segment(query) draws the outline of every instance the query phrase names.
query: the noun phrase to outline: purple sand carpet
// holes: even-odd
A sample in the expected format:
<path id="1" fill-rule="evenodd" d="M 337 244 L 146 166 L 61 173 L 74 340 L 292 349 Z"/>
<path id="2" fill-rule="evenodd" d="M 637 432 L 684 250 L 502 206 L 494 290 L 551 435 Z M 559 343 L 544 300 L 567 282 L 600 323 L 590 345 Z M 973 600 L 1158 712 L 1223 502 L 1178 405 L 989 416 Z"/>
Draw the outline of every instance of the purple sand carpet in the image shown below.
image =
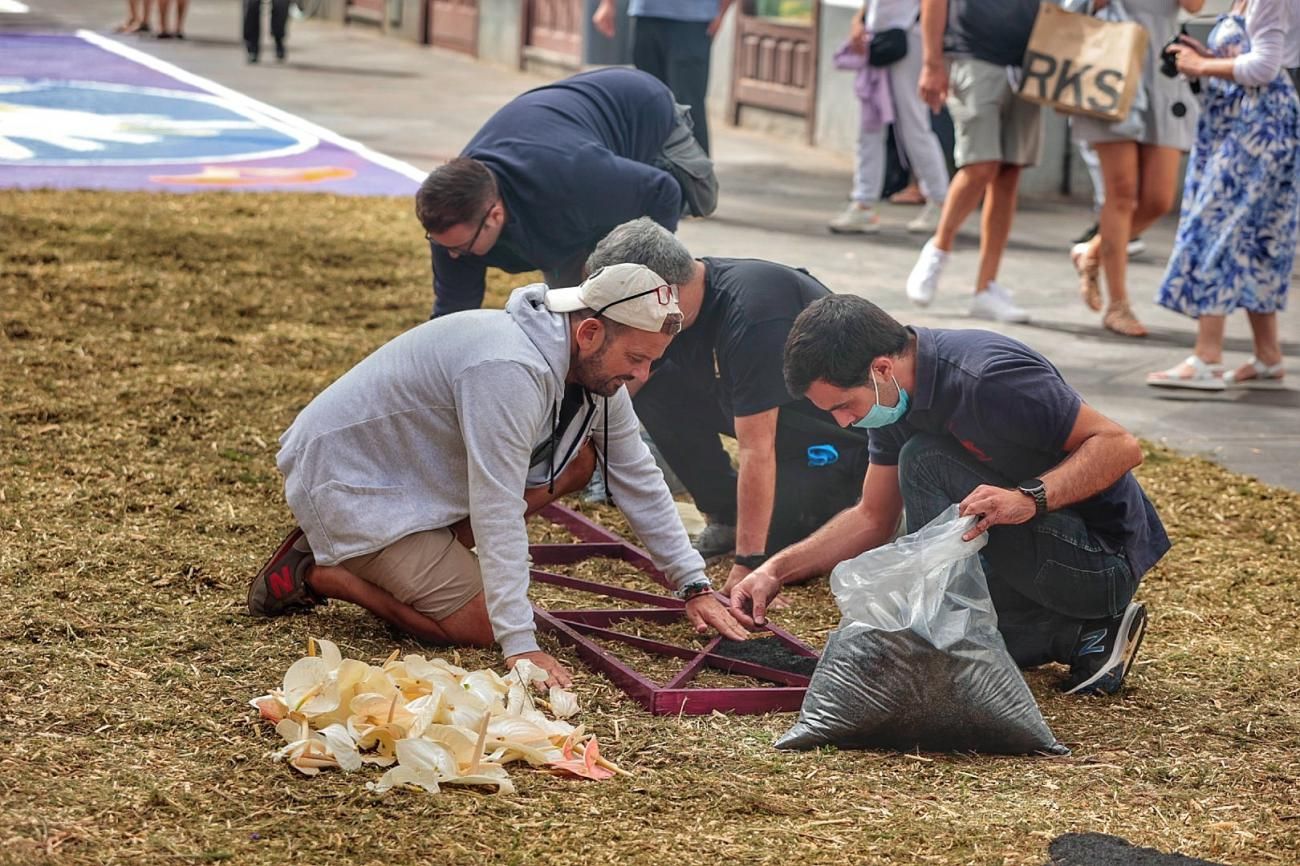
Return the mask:
<path id="1" fill-rule="evenodd" d="M 123 47 L 123 54 L 76 35 L 0 34 L 0 187 L 137 190 L 188 192 L 222 189 L 314 191 L 350 195 L 410 195 L 419 185 L 412 168 L 369 151 L 300 120 L 193 77 Z"/>

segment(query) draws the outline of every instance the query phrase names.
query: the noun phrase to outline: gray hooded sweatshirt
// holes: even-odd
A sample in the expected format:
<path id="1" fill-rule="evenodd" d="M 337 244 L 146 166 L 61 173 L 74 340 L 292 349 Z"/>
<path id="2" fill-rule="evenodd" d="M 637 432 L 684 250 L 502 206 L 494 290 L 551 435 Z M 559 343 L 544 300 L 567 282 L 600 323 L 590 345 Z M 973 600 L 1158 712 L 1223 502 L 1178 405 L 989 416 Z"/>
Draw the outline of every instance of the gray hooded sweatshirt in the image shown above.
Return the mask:
<path id="1" fill-rule="evenodd" d="M 539 649 L 527 593 L 529 578 L 524 488 L 547 484 L 579 450 L 575 445 L 590 436 L 608 461 L 610 490 L 657 567 L 679 588 L 703 576 L 704 562 L 691 546 L 661 473 L 639 435 L 637 421 L 626 389 L 581 409 L 564 431 L 552 431 L 565 388 L 570 358 L 568 315 L 551 313 L 543 305 L 544 284 L 516 289 L 504 310 L 473 310 L 429 321 L 397 337 L 374 352 L 317 396 L 281 437 L 277 464 L 285 479 L 286 498 L 320 565 L 332 565 L 383 549 L 411 533 L 450 526 L 469 515 L 476 541 L 487 610 L 495 637 L 506 657 Z M 534 450 L 557 434 L 553 460 L 529 467 Z M 608 411 L 608 443 L 603 435 Z"/>

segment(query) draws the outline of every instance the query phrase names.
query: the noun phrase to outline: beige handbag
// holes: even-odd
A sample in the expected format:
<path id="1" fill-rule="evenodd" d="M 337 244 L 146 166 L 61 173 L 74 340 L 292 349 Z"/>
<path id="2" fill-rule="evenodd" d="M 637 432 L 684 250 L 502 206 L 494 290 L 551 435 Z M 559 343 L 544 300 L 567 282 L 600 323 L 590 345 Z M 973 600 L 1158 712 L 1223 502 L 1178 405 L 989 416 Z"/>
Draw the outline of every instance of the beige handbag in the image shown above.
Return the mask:
<path id="1" fill-rule="evenodd" d="M 1146 29 L 1132 21 L 1116 22 L 1065 11 L 1050 3 L 1042 2 L 1026 49 L 1019 95 L 1026 100 L 1050 106 L 1063 113 L 1085 115 L 1115 122 L 1127 117 L 1141 83 L 1142 69 L 1148 38 Z"/>

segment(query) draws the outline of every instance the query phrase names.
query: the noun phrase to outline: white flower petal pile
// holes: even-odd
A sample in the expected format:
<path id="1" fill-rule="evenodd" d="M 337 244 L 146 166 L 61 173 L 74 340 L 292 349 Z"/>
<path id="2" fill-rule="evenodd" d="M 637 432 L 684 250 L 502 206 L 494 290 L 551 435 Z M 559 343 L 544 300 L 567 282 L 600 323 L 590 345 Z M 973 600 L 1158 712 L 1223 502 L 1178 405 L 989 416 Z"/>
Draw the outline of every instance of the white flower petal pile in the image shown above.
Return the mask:
<path id="1" fill-rule="evenodd" d="M 613 773 L 600 767 L 595 738 L 583 736 L 583 729 L 564 721 L 579 712 L 575 695 L 553 686 L 546 702 L 533 698 L 534 684 L 546 681 L 546 673 L 525 659 L 504 677 L 488 669 L 469 671 L 440 659 L 411 654 L 398 660 L 396 651 L 380 666 L 343 658 L 336 644 L 326 640 L 311 640 L 307 656 L 289 666 L 281 687 L 249 702 L 265 720 L 272 721 L 287 744 L 270 754 L 308 776 L 334 768 L 350 773 L 369 763 L 388 768 L 379 780 L 365 786 L 378 794 L 404 784 L 435 793 L 446 784 L 491 786 L 500 794 L 515 791 L 504 766 L 515 760 L 572 772 L 576 755 L 591 753 L 586 764 L 598 773 L 575 772 L 587 778 L 606 778 Z M 548 718 L 537 705 L 549 706 L 556 718 Z"/>

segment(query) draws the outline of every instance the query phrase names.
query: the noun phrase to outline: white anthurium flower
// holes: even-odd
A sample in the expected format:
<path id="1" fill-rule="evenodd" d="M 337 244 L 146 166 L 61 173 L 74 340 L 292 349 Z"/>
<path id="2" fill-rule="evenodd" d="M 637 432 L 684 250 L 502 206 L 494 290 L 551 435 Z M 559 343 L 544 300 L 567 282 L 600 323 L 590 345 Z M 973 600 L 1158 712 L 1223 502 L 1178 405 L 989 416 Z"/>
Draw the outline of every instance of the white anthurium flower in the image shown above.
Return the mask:
<path id="1" fill-rule="evenodd" d="M 534 702 L 528 686 L 517 681 L 513 681 L 514 677 L 510 677 L 512 681 L 508 691 L 504 715 L 511 716 L 519 716 L 526 710 L 533 708 Z"/>
<path id="2" fill-rule="evenodd" d="M 535 745 L 551 743 L 551 737 L 547 732 L 531 721 L 523 718 L 503 716 L 491 718 L 488 728 L 488 738 L 498 740 L 508 740 Z"/>
<path id="3" fill-rule="evenodd" d="M 377 793 L 382 793 L 397 785 L 413 785 L 436 794 L 442 784 L 489 785 L 496 787 L 498 793 L 513 793 L 515 789 L 501 765 L 481 762 L 468 768 L 471 772 L 462 772 L 451 746 L 421 738 L 401 740 L 397 745 L 400 764 L 386 772 L 379 782 L 366 787 Z"/>
<path id="4" fill-rule="evenodd" d="M 444 706 L 435 718 L 437 722 L 468 728 L 472 730 L 478 729 L 484 716 L 489 710 L 489 704 L 474 692 L 463 689 L 458 686 L 443 693 Z"/>
<path id="5" fill-rule="evenodd" d="M 344 660 L 335 644 L 329 640 L 309 641 L 309 651 L 319 645 L 320 656 L 310 655 L 294 662 L 286 672 L 279 697 L 290 711 L 313 717 L 333 712 L 350 700 L 351 694 L 369 671 L 369 666 L 357 660 Z"/>
<path id="6" fill-rule="evenodd" d="M 377 694 L 389 699 L 398 694 L 399 690 L 382 667 L 370 665 L 362 679 L 356 685 L 356 695 L 367 694 Z"/>
<path id="7" fill-rule="evenodd" d="M 378 666 L 343 658 L 336 644 L 325 640 L 309 642 L 309 656 L 294 662 L 286 672 L 282 687 L 249 702 L 262 718 L 273 722 L 285 745 L 271 754 L 275 760 L 286 760 L 297 772 L 314 776 L 324 769 L 357 770 L 367 763 L 389 767 L 378 782 L 365 786 L 378 794 L 397 786 L 412 786 L 436 793 L 446 784 L 491 786 L 502 794 L 515 791 L 503 764 L 521 760 L 586 778 L 603 779 L 618 769 L 600 757 L 594 738 L 584 743 L 583 727 L 564 721 L 579 711 L 574 694 L 552 687 L 547 700 L 534 697 L 533 686 L 548 677 L 543 669 L 524 660 L 503 677 L 490 670 L 469 671 L 440 659 L 410 654 L 399 660 L 396 651 Z"/>
<path id="8" fill-rule="evenodd" d="M 511 677 L 519 679 L 528 684 L 545 682 L 550 676 L 544 669 L 527 659 L 519 659 L 511 670 Z"/>
<path id="9" fill-rule="evenodd" d="M 519 717 L 524 720 L 531 723 L 548 734 L 551 739 L 560 739 L 572 735 L 576 730 L 580 731 L 582 727 L 576 728 L 570 723 L 561 719 L 550 719 L 537 709 L 526 709 Z"/>
<path id="10" fill-rule="evenodd" d="M 283 682 L 281 699 L 292 712 L 310 715 L 334 710 L 339 706 L 340 700 L 336 683 L 331 676 L 333 672 L 321 657 L 304 657 L 294 662 L 286 672 Z"/>
<path id="11" fill-rule="evenodd" d="M 319 649 L 321 659 L 326 662 L 331 670 L 336 670 L 341 664 L 343 660 L 342 654 L 335 643 L 330 640 L 311 638 L 308 645 L 309 649 L 308 656 L 314 656 L 313 646 Z"/>
<path id="12" fill-rule="evenodd" d="M 472 693 L 481 698 L 485 706 L 495 714 L 505 713 L 505 698 L 508 692 L 508 685 L 491 670 L 481 670 L 470 673 L 460 681 L 460 688 Z"/>
<path id="13" fill-rule="evenodd" d="M 408 703 L 407 710 L 412 716 L 412 720 L 408 728 L 407 736 L 414 737 L 421 736 L 425 731 L 443 711 L 445 703 L 445 690 L 439 688 L 434 692 L 416 699 Z"/>
<path id="14" fill-rule="evenodd" d="M 576 695 L 558 686 L 551 686 L 548 701 L 552 713 L 559 719 L 567 719 L 579 713 L 579 705 Z"/>
<path id="15" fill-rule="evenodd" d="M 324 740 L 331 754 L 343 771 L 350 772 L 360 769 L 362 765 L 361 756 L 352 738 L 346 728 L 339 724 L 331 724 L 318 731 Z"/>
<path id="16" fill-rule="evenodd" d="M 444 745 L 450 749 L 459 766 L 468 767 L 473 761 L 476 754 L 478 733 L 473 730 L 452 725 L 443 725 L 435 724 L 429 726 L 423 734 L 422 738 Z"/>
<path id="17" fill-rule="evenodd" d="M 287 760 L 292 767 L 305 775 L 317 775 L 321 769 L 339 768 L 348 771 L 359 769 L 361 765 L 360 755 L 346 729 L 339 725 L 328 726 L 320 731 L 313 732 L 307 721 L 298 722 L 291 719 L 285 719 L 278 724 L 276 729 L 289 743 L 271 754 L 274 760 Z"/>

